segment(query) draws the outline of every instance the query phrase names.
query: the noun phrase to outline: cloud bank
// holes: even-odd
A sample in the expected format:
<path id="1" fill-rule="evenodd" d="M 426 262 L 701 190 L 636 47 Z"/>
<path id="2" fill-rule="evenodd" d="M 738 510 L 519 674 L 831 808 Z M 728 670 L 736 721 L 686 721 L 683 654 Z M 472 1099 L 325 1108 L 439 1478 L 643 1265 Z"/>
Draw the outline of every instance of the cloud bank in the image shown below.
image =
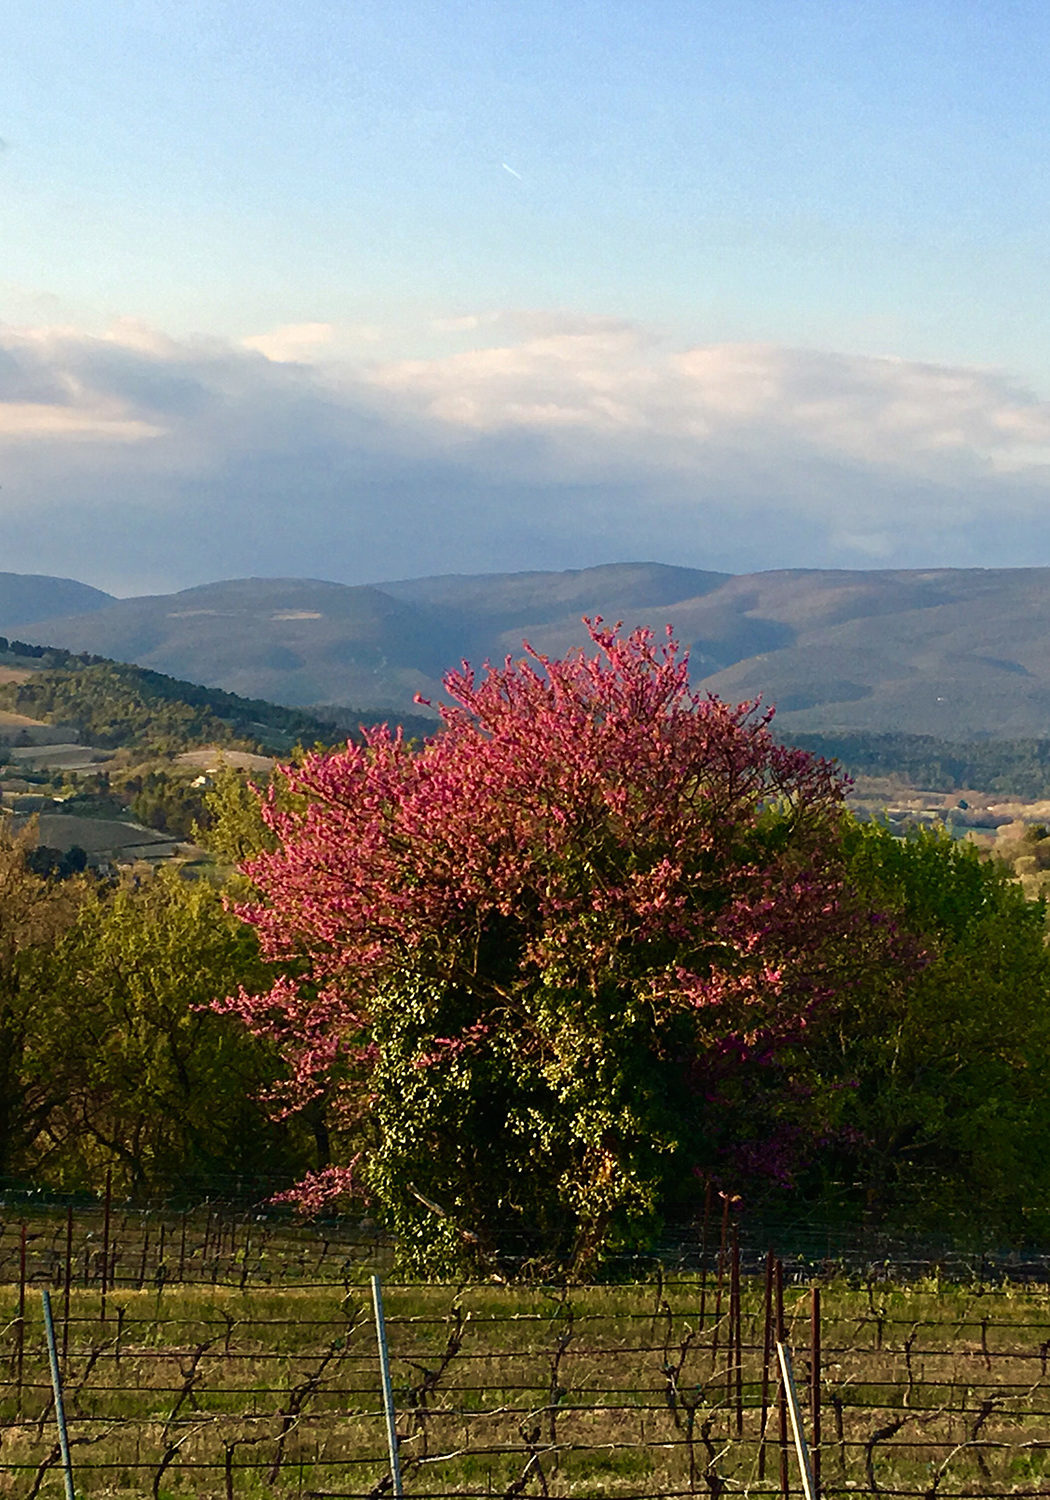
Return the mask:
<path id="1" fill-rule="evenodd" d="M 432 573 L 570 567 L 642 557 L 712 568 L 1019 565 L 1050 562 L 1050 404 L 1000 372 L 760 345 L 679 346 L 637 325 L 538 313 L 446 319 L 428 332 L 447 346 L 417 359 L 377 358 L 379 333 L 309 324 L 263 332 L 239 344 L 180 340 L 125 322 L 99 338 L 74 329 L 0 329 L 0 569 L 68 574 L 121 593 L 164 591 L 213 578 L 254 574 L 319 576 L 349 582 Z"/>

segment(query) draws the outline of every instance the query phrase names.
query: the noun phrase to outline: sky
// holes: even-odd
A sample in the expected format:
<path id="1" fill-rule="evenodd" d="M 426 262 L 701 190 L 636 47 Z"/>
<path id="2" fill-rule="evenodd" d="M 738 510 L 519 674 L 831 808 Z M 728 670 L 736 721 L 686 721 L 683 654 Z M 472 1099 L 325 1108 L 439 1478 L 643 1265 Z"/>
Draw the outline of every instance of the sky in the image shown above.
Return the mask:
<path id="1" fill-rule="evenodd" d="M 120 594 L 165 591 L 227 576 L 316 576 L 351 583 L 438 573 L 574 567 L 644 558 L 735 571 L 782 567 L 916 567 L 1050 564 L 1050 8 L 1036 0 L 673 0 L 434 0 L 33 0 L 8 0 L 0 83 L 0 570 L 70 575 Z"/>

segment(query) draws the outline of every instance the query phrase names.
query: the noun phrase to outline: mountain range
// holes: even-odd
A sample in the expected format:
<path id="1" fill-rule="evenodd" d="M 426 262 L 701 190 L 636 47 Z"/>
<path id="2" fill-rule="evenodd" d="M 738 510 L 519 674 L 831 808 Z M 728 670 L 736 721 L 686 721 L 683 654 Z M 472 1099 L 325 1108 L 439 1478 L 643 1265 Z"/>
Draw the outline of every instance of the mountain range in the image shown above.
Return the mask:
<path id="1" fill-rule="evenodd" d="M 738 575 L 635 562 L 568 571 L 443 576 L 355 586 L 305 579 L 239 579 L 207 584 L 173 594 L 119 599 L 71 580 L 0 573 L 0 632 L 26 641 L 106 656 L 240 694 L 298 707 L 339 705 L 383 715 L 412 711 L 413 694 L 440 698 L 442 673 L 465 658 L 475 664 L 520 655 L 523 640 L 553 656 L 586 642 L 583 615 L 673 631 L 690 648 L 693 686 L 736 701 L 760 696 L 777 706 L 780 733 L 875 731 L 934 735 L 944 739 L 1050 737 L 1050 569 L 788 570 Z"/>

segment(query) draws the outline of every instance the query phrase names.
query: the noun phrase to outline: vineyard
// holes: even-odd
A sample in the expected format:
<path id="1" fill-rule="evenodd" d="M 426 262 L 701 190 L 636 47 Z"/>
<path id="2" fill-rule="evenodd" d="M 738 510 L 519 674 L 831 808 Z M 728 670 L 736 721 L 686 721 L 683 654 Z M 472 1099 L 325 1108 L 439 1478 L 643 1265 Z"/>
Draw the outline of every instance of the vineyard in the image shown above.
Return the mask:
<path id="1" fill-rule="evenodd" d="M 992 1276 L 938 1282 L 935 1271 L 912 1282 L 825 1266 L 819 1272 L 742 1250 L 732 1225 L 723 1220 L 689 1269 L 593 1286 L 396 1284 L 381 1240 L 343 1224 L 321 1231 L 253 1213 L 146 1214 L 94 1206 L 82 1209 L 8 1209 L 0 1230 L 0 1360 L 0 1495 L 18 1500 L 62 1494 L 63 1480 L 40 1292 L 50 1293 L 76 1494 L 83 1496 L 380 1496 L 393 1492 L 368 1272 L 382 1270 L 401 1471 L 405 1495 L 511 1497 L 787 1496 L 805 1493 L 777 1372 L 776 1339 L 790 1346 L 817 1494 L 928 1497 L 1050 1495 L 1050 1296 L 1045 1288 Z"/>

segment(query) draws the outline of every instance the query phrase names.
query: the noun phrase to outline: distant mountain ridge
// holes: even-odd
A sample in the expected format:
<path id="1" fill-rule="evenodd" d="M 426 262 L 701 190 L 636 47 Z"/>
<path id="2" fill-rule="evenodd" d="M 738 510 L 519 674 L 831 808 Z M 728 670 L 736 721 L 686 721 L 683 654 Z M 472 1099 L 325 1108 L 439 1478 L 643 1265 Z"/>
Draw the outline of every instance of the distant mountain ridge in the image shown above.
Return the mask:
<path id="1" fill-rule="evenodd" d="M 691 651 L 693 685 L 734 700 L 759 696 L 777 705 L 780 734 L 886 732 L 932 735 L 947 741 L 1050 736 L 1050 569 L 784 570 L 739 576 L 645 562 L 557 572 L 438 577 L 355 586 L 303 579 L 241 579 L 209 584 L 168 595 L 119 600 L 87 590 L 88 604 L 28 621 L 7 618 L 3 580 L 21 575 L 0 575 L 0 633 L 136 663 L 162 673 L 297 707 L 336 703 L 396 715 L 412 711 L 413 693 L 440 698 L 443 672 L 465 658 L 475 664 L 521 654 L 522 639 L 554 656 L 586 641 L 581 615 L 663 630 L 668 622 Z"/>
<path id="2" fill-rule="evenodd" d="M 114 596 L 74 580 L 43 575 L 27 575 L 0 571 L 0 616 L 10 628 L 23 624 L 62 615 L 85 614 L 115 602 Z"/>

